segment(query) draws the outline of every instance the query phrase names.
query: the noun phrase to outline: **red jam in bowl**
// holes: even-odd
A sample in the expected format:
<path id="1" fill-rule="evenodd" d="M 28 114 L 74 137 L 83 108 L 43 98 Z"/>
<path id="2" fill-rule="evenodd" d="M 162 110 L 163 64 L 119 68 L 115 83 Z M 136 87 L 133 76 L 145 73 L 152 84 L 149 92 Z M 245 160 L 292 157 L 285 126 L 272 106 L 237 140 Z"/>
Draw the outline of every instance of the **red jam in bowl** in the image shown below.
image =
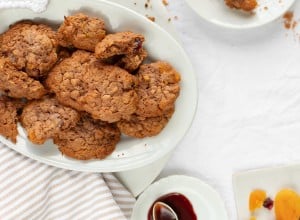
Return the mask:
<path id="1" fill-rule="evenodd" d="M 154 220 L 153 215 L 153 207 L 156 202 L 162 202 L 166 204 L 172 208 L 177 215 L 178 219 L 181 220 L 197 220 L 197 217 L 190 201 L 183 195 L 179 193 L 170 193 L 158 198 L 152 205 L 148 212 L 148 220 Z M 161 206 L 155 210 L 155 215 L 159 218 L 156 220 L 174 220 L 173 216 L 167 209 L 162 206 Z"/>

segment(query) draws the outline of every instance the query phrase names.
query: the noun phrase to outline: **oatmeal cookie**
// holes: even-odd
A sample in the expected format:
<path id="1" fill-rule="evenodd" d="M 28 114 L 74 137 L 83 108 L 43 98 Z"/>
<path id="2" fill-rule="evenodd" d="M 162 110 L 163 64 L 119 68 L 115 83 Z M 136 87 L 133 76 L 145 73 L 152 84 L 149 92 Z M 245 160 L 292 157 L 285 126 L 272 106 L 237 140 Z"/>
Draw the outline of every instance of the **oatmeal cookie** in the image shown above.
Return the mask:
<path id="1" fill-rule="evenodd" d="M 22 102 L 19 100 L 13 99 L 2 95 L 1 97 L 0 95 L 0 134 L 4 136 L 5 138 L 9 139 L 14 143 L 16 143 L 16 138 L 18 134 L 17 126 L 18 118 L 18 114 L 17 114 L 19 109 L 22 108 Z"/>
<path id="2" fill-rule="evenodd" d="M 139 98 L 138 106 L 136 112 L 137 115 L 144 117 L 154 117 L 161 116 L 174 108 L 174 104 L 179 94 L 180 88 L 179 84 L 180 80 L 180 76 L 178 72 L 169 64 L 165 62 L 159 61 L 154 63 L 142 65 L 139 70 L 137 76 L 139 84 L 137 89 L 137 93 Z"/>
<path id="3" fill-rule="evenodd" d="M 48 98 L 48 97 L 41 100 L 33 101 L 26 105 L 23 110 L 21 117 L 21 122 L 23 126 L 27 131 L 29 140 L 36 144 L 43 144 L 47 139 L 52 138 L 62 131 L 67 130 L 75 126 L 79 120 L 80 116 L 78 112 L 68 107 L 63 106 L 54 98 Z"/>
<path id="4" fill-rule="evenodd" d="M 254 10 L 257 6 L 257 1 L 255 0 L 225 0 L 225 3 L 231 8 L 241 9 L 245 11 L 250 11 Z"/>
<path id="5" fill-rule="evenodd" d="M 142 138 L 149 137 L 157 135 L 161 132 L 168 122 L 172 115 L 174 111 L 174 109 L 173 109 L 161 116 L 153 117 L 149 117 L 147 118 L 136 115 L 135 114 L 131 116 L 130 120 L 122 120 L 116 123 L 121 132 L 129 136 L 137 138 Z"/>
<path id="6" fill-rule="evenodd" d="M 30 22 L 21 22 L 9 27 L 11 28 L 2 35 L 2 43 L 0 46 L 0 54 L 8 59 L 11 64 L 15 66 L 18 70 L 22 70 L 32 77 L 44 77 L 47 73 L 57 61 L 57 45 L 56 35 L 54 31 L 49 27 L 45 25 L 41 24 L 37 24 Z"/>
<path id="7" fill-rule="evenodd" d="M 119 62 L 118 60 L 117 65 L 125 69 L 130 72 L 136 70 L 147 56 L 147 52 L 143 47 L 144 38 L 141 34 L 137 34 L 132 32 L 121 32 L 113 34 L 107 35 L 103 40 L 96 45 L 95 53 L 97 58 L 104 61 L 113 57 L 121 56 Z"/>
<path id="8" fill-rule="evenodd" d="M 47 92 L 43 86 L 40 82 L 31 78 L 24 72 L 16 70 L 16 68 L 9 63 L 6 59 L 0 57 L 0 91 L 4 92 L 7 95 L 11 97 L 17 98 L 38 99 L 45 95 Z"/>
<path id="9" fill-rule="evenodd" d="M 137 82 L 135 77 L 124 70 L 118 67 L 104 64 L 97 60 L 91 53 L 83 51 L 77 51 L 71 57 L 64 60 L 59 64 L 50 72 L 46 83 L 51 90 L 55 92 L 59 101 L 64 104 L 72 107 L 80 111 L 85 111 L 91 114 L 93 118 L 109 122 L 116 122 L 123 118 L 126 118 L 136 110 L 137 101 L 137 95 L 135 91 L 136 84 Z"/>
<path id="10" fill-rule="evenodd" d="M 143 35 L 131 32 L 117 32 L 119 33 L 111 34 L 107 35 L 103 40 L 96 45 L 95 52 L 97 58 L 102 59 L 106 59 L 116 55 L 135 54 L 139 52 L 142 48 L 143 43 L 145 40 Z"/>
<path id="11" fill-rule="evenodd" d="M 70 106 L 80 111 L 85 111 L 78 99 L 83 96 L 87 93 L 88 84 L 82 80 L 83 76 L 88 70 L 90 63 L 96 62 L 96 58 L 91 53 L 84 51 L 79 50 L 74 52 L 70 58 L 65 58 L 57 65 L 51 70 L 46 80 L 46 84 L 49 89 L 56 94 L 59 101 L 65 105 Z"/>
<path id="12" fill-rule="evenodd" d="M 96 159 L 102 159 L 106 157 L 112 153 L 120 139 L 120 132 L 117 127 L 113 124 L 111 124 L 90 118 L 85 114 L 77 124 L 77 126 L 69 130 L 59 133 L 59 135 L 54 138 L 54 143 L 58 145 L 61 152 L 65 155 L 74 158 L 82 160 Z"/>
<path id="13" fill-rule="evenodd" d="M 103 20 L 98 18 L 92 17 L 80 13 L 75 15 L 66 17 L 63 23 L 58 30 L 57 37 L 58 35 L 58 41 L 61 46 L 66 47 L 77 47 L 75 48 L 91 51 L 93 52 L 97 43 L 99 42 L 105 37 L 106 33 L 105 28 L 105 24 Z"/>

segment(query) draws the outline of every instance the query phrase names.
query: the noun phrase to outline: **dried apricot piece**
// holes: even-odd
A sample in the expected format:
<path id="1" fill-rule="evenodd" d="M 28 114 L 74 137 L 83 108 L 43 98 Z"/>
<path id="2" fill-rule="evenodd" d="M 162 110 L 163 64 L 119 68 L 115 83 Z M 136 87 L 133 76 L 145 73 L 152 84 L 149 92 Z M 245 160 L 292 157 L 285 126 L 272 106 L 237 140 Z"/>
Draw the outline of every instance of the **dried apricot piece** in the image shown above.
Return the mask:
<path id="1" fill-rule="evenodd" d="M 276 194 L 275 201 L 275 210 L 276 220 L 299 220 L 300 218 L 300 197 L 295 191 L 288 189 L 284 189 L 280 191 Z"/>
<path id="2" fill-rule="evenodd" d="M 252 191 L 249 197 L 249 210 L 252 212 L 256 210 L 257 209 L 262 207 L 264 202 L 267 197 L 266 192 L 262 190 L 257 189 L 257 190 Z"/>

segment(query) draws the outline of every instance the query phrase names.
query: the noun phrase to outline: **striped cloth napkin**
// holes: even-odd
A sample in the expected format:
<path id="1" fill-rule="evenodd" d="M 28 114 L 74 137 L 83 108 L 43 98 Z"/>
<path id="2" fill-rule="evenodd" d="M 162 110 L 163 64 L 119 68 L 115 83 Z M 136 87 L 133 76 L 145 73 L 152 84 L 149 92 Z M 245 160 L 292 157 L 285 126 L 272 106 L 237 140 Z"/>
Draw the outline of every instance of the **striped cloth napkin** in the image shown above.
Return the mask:
<path id="1" fill-rule="evenodd" d="M 19 154 L 0 143 L 0 220 L 42 220 L 47 219 L 56 220 L 125 220 L 130 218 L 131 212 L 136 199 L 128 192 L 112 174 L 88 173 L 71 171 L 52 167 L 30 159 Z"/>

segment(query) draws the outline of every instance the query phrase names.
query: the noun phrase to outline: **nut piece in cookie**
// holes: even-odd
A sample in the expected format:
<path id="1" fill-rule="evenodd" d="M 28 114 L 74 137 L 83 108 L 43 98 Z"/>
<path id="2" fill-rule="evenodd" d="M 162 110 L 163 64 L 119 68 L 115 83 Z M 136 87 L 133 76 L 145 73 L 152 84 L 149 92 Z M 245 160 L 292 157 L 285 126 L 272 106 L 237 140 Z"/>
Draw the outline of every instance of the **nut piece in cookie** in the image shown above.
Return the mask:
<path id="1" fill-rule="evenodd" d="M 157 135 L 161 132 L 168 122 L 172 115 L 174 111 L 174 109 L 169 112 L 161 116 L 153 117 L 149 117 L 147 118 L 136 115 L 135 114 L 131 116 L 130 120 L 122 120 L 116 123 L 121 132 L 129 136 L 138 138 L 142 138 L 149 137 Z"/>
<path id="2" fill-rule="evenodd" d="M 2 36 L 2 43 L 0 46 L 0 54 L 8 59 L 11 64 L 15 66 L 18 70 L 22 70 L 32 77 L 44 77 L 47 73 L 57 61 L 57 45 L 56 35 L 54 31 L 49 27 L 45 25 L 41 24 L 37 24 L 30 22 L 20 22 L 10 27 Z"/>
<path id="3" fill-rule="evenodd" d="M 142 65 L 139 70 L 137 76 L 139 85 L 137 89 L 137 93 L 139 98 L 138 106 L 135 113 L 140 116 L 145 117 L 154 117 L 161 116 L 165 114 L 165 112 L 171 111 L 174 107 L 175 102 L 179 94 L 180 90 L 180 76 L 178 72 L 169 64 L 165 62 L 159 61 L 154 63 Z"/>
<path id="4" fill-rule="evenodd" d="M 0 57 L 0 91 L 11 97 L 18 98 L 26 98 L 30 100 L 33 99 L 38 99 L 45 95 L 47 92 L 43 86 L 40 82 L 31 78 L 24 72 L 16 70 L 16 68 L 9 63 L 6 59 Z"/>
<path id="5" fill-rule="evenodd" d="M 12 99 L 8 97 L 2 96 L 0 96 L 0 134 L 4 136 L 5 138 L 9 139 L 13 142 L 16 143 L 16 138 L 18 134 L 17 125 L 18 119 L 18 115 L 17 113 L 20 108 L 22 108 L 22 105 L 20 100 Z"/>
<path id="6" fill-rule="evenodd" d="M 231 8 L 241 9 L 245 11 L 250 11 L 254 10 L 257 7 L 258 3 L 257 5 L 257 0 L 225 0 L 225 3 Z"/>
<path id="7" fill-rule="evenodd" d="M 77 159 L 81 160 L 98 159 L 102 159 L 106 157 L 112 153 L 120 139 L 120 132 L 117 127 L 113 124 L 111 124 L 97 120 L 95 120 L 86 115 L 85 114 L 77 124 L 77 126 L 72 128 L 72 129 L 61 132 L 58 136 L 54 138 L 54 143 L 58 145 L 60 151 L 65 155 Z"/>
<path id="8" fill-rule="evenodd" d="M 106 34 L 105 28 L 105 24 L 103 20 L 98 18 L 92 17 L 80 13 L 72 16 L 65 17 L 65 19 L 63 23 L 58 30 L 57 37 L 58 35 L 58 41 L 61 46 L 66 47 L 76 47 L 76 48 L 90 51 L 94 51 L 96 44 L 104 38 Z"/>
<path id="9" fill-rule="evenodd" d="M 102 41 L 97 44 L 95 51 L 96 57 L 102 60 L 105 60 L 118 55 L 123 55 L 123 57 L 118 64 L 123 68 L 131 72 L 139 67 L 139 66 L 147 56 L 147 52 L 143 48 L 143 43 L 145 40 L 142 35 L 131 32 L 120 32 L 113 34 L 107 35 Z"/>
<path id="10" fill-rule="evenodd" d="M 115 66 L 106 65 L 97 60 L 91 53 L 83 51 L 76 51 L 71 57 L 64 60 L 51 70 L 46 81 L 47 86 L 54 92 L 55 92 L 59 101 L 64 104 L 81 111 L 85 111 L 91 114 L 93 118 L 109 122 L 116 122 L 123 118 L 128 118 L 131 114 L 135 112 L 138 100 L 135 90 L 137 81 L 135 76 L 120 68 Z"/>
<path id="11" fill-rule="evenodd" d="M 80 116 L 78 112 L 68 107 L 63 106 L 54 98 L 47 98 L 31 102 L 24 107 L 21 117 L 21 122 L 23 126 L 27 131 L 29 140 L 36 144 L 43 144 L 47 139 L 52 138 L 64 130 L 74 127 L 79 120 Z"/>

